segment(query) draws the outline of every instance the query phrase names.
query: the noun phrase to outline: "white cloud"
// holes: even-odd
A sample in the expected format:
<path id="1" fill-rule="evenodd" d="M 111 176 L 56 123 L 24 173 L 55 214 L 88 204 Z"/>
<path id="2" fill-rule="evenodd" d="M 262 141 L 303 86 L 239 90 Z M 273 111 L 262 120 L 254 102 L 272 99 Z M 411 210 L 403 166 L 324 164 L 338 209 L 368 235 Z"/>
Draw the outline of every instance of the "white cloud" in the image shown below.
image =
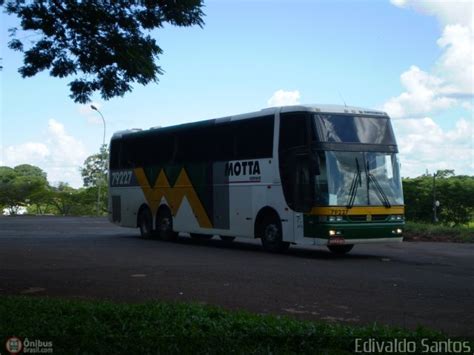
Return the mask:
<path id="1" fill-rule="evenodd" d="M 393 121 L 394 127 L 397 137 L 402 167 L 402 176 L 418 176 L 424 173 L 427 168 L 431 172 L 440 169 L 455 169 L 456 174 L 465 174 L 472 175 L 474 171 L 473 130 L 473 123 L 463 118 L 459 119 L 453 129 L 445 131 L 430 117 L 426 117 L 421 119 L 410 119 Z"/>
<path id="2" fill-rule="evenodd" d="M 1 165 L 14 166 L 22 164 L 31 164 L 41 168 L 48 174 L 48 180 L 52 183 L 57 183 L 60 181 L 68 182 L 71 186 L 77 187 L 82 186 L 82 181 L 79 170 L 88 154 L 87 153 L 83 143 L 78 139 L 67 133 L 63 124 L 51 118 L 48 122 L 48 126 L 46 139 L 42 142 L 27 142 L 22 144 L 9 146 L 4 149 L 4 161 L 0 162 Z"/>
<path id="3" fill-rule="evenodd" d="M 390 99 L 383 105 L 383 110 L 387 112 L 394 118 L 406 118 L 421 117 L 429 113 L 452 107 L 457 101 L 456 99 L 446 96 L 446 93 L 451 90 L 449 86 L 445 84 L 443 80 L 437 77 L 423 71 L 416 66 L 411 66 L 409 70 L 405 72 L 401 75 L 401 82 L 406 91 L 398 96 Z"/>
<path id="4" fill-rule="evenodd" d="M 32 160 L 36 161 L 46 159 L 50 155 L 50 151 L 46 145 L 42 143 L 31 142 L 27 142 L 19 145 L 14 146 L 10 146 L 6 148 L 4 153 L 9 161 L 15 161 L 20 162 L 19 164 Z"/>
<path id="5" fill-rule="evenodd" d="M 277 90 L 267 102 L 268 106 L 272 107 L 274 106 L 297 105 L 300 103 L 300 93 L 298 90 L 292 91 Z"/>
<path id="6" fill-rule="evenodd" d="M 474 28 L 473 21 L 473 17 L 474 5 L 472 0 L 457 0 L 453 1 L 445 0 L 391 0 L 391 3 L 396 6 L 403 8 L 413 8 L 414 10 L 424 14 L 435 16 L 443 26 L 450 24 L 458 24 L 472 28 Z"/>
<path id="7" fill-rule="evenodd" d="M 436 70 L 438 74 L 446 79 L 451 85 L 450 90 L 451 94 L 467 96 L 474 94 L 473 73 L 474 75 L 474 37 L 472 29 L 469 29 L 468 27 L 456 24 L 457 25 L 448 25 L 444 28 L 442 36 L 438 39 L 437 43 L 444 51 L 436 66 Z"/>
<path id="8" fill-rule="evenodd" d="M 470 106 L 467 102 L 474 96 L 474 56 L 473 11 L 474 3 L 470 1 L 391 0 L 392 4 L 399 7 L 412 8 L 422 13 L 436 16 L 444 28 L 440 37 L 437 42 L 442 52 L 441 56 L 436 60 L 432 73 L 425 72 L 414 65 L 401 75 L 401 82 L 405 89 L 403 93 L 396 97 L 391 98 L 383 105 L 383 109 L 395 118 L 405 118 L 422 117 L 458 105 L 465 108 Z"/>

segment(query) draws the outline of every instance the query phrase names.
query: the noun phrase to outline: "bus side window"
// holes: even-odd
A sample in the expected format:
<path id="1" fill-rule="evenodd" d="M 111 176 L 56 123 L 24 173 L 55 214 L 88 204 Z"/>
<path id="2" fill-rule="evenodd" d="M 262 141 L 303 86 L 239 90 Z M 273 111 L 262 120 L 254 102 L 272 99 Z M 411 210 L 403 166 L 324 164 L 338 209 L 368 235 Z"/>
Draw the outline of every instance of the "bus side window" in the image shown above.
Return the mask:
<path id="1" fill-rule="evenodd" d="M 279 151 L 283 152 L 296 147 L 306 145 L 308 141 L 308 115 L 305 113 L 285 113 L 281 114 L 280 129 L 280 134 Z"/>
<path id="2" fill-rule="evenodd" d="M 124 147 L 122 157 L 122 168 L 134 168 L 139 166 L 139 146 L 138 148 L 136 139 L 127 139 L 123 141 L 123 143 Z"/>
<path id="3" fill-rule="evenodd" d="M 174 158 L 176 154 L 176 148 L 175 135 L 170 133 L 166 133 L 154 137 L 150 140 L 148 149 L 150 155 L 148 161 L 148 165 L 160 165 L 165 164 L 171 162 Z"/>
<path id="4" fill-rule="evenodd" d="M 215 142 L 215 146 L 213 160 L 218 161 L 229 161 L 234 160 L 235 155 L 234 152 L 234 136 L 232 128 L 234 127 L 229 123 L 225 123 L 223 124 L 219 124 L 214 127 L 213 141 Z"/>
<path id="5" fill-rule="evenodd" d="M 111 141 L 110 148 L 110 153 L 109 166 L 111 170 L 118 169 L 122 168 L 121 167 L 120 161 L 121 151 L 120 153 L 121 147 L 121 140 L 115 139 Z"/>
<path id="6" fill-rule="evenodd" d="M 233 130 L 234 136 L 236 160 L 249 159 L 258 159 L 272 157 L 274 117 L 272 116 L 265 116 L 249 120 L 239 120 L 232 123 L 234 125 Z"/>

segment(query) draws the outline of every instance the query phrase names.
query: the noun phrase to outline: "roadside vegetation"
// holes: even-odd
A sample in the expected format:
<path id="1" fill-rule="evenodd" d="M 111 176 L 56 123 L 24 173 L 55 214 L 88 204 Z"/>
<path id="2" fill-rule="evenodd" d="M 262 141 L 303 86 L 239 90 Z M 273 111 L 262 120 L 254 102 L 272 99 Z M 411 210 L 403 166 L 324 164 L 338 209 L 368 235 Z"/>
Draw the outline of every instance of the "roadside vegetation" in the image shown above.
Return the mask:
<path id="1" fill-rule="evenodd" d="M 442 225 L 438 225 L 426 223 L 420 223 L 408 221 L 405 226 L 404 231 L 404 241 L 438 241 L 468 243 L 474 243 L 474 226 L 470 225 L 453 226 L 453 227 Z"/>
<path id="2" fill-rule="evenodd" d="M 83 179 L 83 187 L 76 189 L 63 182 L 52 184 L 47 180 L 46 173 L 38 167 L 27 164 L 19 165 L 13 168 L 0 165 L 0 216 L 4 210 L 8 215 L 15 215 L 21 212 L 30 214 L 43 215 L 77 216 L 86 215 L 104 215 L 107 211 L 107 169 L 108 151 L 104 145 L 99 153 L 89 156 L 84 162 L 83 167 L 79 168 Z M 101 193 L 99 207 L 97 204 L 99 184 L 101 188 Z"/>
<path id="3" fill-rule="evenodd" d="M 405 228 L 405 240 L 412 241 L 440 241 L 463 242 L 474 242 L 474 176 L 456 176 L 453 170 L 440 170 L 435 173 L 435 176 L 426 174 L 415 178 L 403 178 L 403 184 L 405 204 L 405 214 L 407 221 Z M 437 221 L 435 223 L 433 210 L 436 201 L 440 202 L 436 212 Z"/>
<path id="4" fill-rule="evenodd" d="M 405 214 L 407 220 L 419 223 L 434 223 L 434 216 L 433 209 L 436 200 L 440 203 L 437 209 L 437 219 L 436 224 L 440 224 L 446 226 L 466 226 L 473 220 L 474 210 L 474 176 L 455 175 L 453 170 L 438 170 L 435 174 L 435 176 L 426 174 L 415 178 L 404 178 L 403 182 L 404 198 L 406 207 Z"/>
<path id="5" fill-rule="evenodd" d="M 217 307 L 192 304 L 152 302 L 137 304 L 127 304 L 98 301 L 78 301 L 18 296 L 0 298 L 0 334 L 33 340 L 52 341 L 54 353 L 74 354 L 81 353 L 93 354 L 98 353 L 123 354 L 156 353 L 275 353 L 305 353 L 309 354 L 326 353 L 354 353 L 355 338 L 369 339 L 408 338 L 416 341 L 425 338 L 433 340 L 444 340 L 446 336 L 438 332 L 423 328 L 412 330 L 378 325 L 362 326 L 343 325 L 324 322 L 302 321 L 285 317 L 253 314 L 246 312 L 227 311 Z"/>

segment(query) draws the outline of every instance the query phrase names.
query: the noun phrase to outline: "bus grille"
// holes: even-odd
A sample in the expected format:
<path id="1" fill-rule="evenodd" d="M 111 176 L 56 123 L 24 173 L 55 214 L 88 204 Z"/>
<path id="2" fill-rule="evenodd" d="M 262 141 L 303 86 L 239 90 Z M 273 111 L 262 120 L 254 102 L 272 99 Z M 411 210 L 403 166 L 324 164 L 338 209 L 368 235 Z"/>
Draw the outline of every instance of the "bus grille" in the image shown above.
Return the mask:
<path id="1" fill-rule="evenodd" d="M 351 215 L 347 217 L 351 221 L 383 221 L 387 219 L 388 217 L 388 215 L 370 215 L 372 216 L 368 218 L 367 215 Z"/>

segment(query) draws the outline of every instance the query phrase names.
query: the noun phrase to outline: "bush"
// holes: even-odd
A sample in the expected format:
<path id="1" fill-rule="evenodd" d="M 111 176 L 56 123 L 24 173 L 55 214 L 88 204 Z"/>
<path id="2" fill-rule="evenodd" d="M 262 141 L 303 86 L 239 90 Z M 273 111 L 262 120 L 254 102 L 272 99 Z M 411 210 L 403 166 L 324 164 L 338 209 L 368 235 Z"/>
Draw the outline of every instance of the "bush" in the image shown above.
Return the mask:
<path id="1" fill-rule="evenodd" d="M 440 223 L 451 226 L 455 226 L 468 224 L 472 220 L 472 216 L 474 212 L 474 177 L 468 176 L 452 176 L 452 171 L 439 171 L 436 176 L 435 185 L 435 199 L 441 202 L 438 211 L 438 215 Z M 428 175 L 424 175 L 416 178 L 407 178 L 403 179 L 403 185 L 406 210 L 406 219 L 421 222 L 432 222 L 433 214 L 433 177 Z"/>

